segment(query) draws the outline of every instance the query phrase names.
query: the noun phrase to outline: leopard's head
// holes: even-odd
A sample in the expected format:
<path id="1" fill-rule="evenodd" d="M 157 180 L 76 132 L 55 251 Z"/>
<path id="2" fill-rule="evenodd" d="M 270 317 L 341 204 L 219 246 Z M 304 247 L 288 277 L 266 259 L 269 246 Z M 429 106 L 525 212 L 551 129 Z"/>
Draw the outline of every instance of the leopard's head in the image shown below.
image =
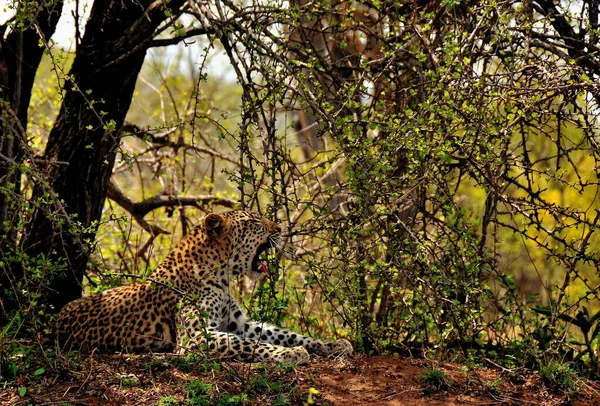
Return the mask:
<path id="1" fill-rule="evenodd" d="M 269 249 L 278 247 L 281 237 L 281 230 L 280 226 L 269 220 L 262 218 L 259 214 L 240 210 L 218 214 L 208 214 L 204 220 L 204 228 L 208 238 L 217 249 L 221 249 L 227 256 L 227 262 L 228 268 L 232 275 L 246 275 L 255 280 L 268 272 L 267 265 L 261 260 L 261 256 Z"/>

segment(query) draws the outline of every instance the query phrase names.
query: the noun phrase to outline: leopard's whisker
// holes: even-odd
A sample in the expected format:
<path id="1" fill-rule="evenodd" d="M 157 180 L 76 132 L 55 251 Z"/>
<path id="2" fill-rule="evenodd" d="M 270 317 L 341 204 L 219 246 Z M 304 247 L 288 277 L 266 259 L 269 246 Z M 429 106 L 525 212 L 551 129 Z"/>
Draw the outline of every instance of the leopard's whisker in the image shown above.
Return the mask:
<path id="1" fill-rule="evenodd" d="M 284 238 L 283 239 L 279 233 L 275 235 L 269 237 L 271 246 L 276 249 L 279 257 L 284 257 L 292 261 L 295 257 L 295 250 L 293 245 Z"/>
<path id="2" fill-rule="evenodd" d="M 271 235 L 273 236 L 269 236 L 269 241 L 271 248 L 273 248 L 277 250 L 279 250 L 278 242 L 279 238 L 276 239 L 276 235 Z"/>

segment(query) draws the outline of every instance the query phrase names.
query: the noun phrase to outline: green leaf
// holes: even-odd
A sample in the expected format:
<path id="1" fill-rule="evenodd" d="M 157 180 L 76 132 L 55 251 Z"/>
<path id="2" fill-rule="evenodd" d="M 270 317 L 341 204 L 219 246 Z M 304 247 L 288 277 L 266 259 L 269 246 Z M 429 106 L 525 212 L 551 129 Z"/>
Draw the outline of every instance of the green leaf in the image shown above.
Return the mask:
<path id="1" fill-rule="evenodd" d="M 45 369 L 44 368 L 40 368 L 36 370 L 33 375 L 36 376 L 38 376 L 44 373 L 45 371 Z"/>
<path id="2" fill-rule="evenodd" d="M 19 390 L 19 395 L 20 397 L 24 397 L 27 391 L 27 388 L 25 387 L 21 387 Z"/>

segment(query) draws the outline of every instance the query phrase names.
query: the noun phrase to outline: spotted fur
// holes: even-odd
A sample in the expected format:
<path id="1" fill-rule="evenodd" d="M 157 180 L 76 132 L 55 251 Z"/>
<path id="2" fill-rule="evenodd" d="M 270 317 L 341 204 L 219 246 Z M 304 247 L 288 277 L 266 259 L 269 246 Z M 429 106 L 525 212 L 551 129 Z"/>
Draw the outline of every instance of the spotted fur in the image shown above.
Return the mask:
<path id="1" fill-rule="evenodd" d="M 181 353 L 188 351 L 205 351 L 214 356 L 248 361 L 307 362 L 311 353 L 327 356 L 352 353 L 352 345 L 346 340 L 326 341 L 313 339 L 278 327 L 248 319 L 237 303 L 230 296 L 229 287 L 231 276 L 245 274 L 256 280 L 262 274 L 258 256 L 279 239 L 280 229 L 278 225 L 255 214 L 242 211 L 231 211 L 220 215 L 210 214 L 173 250 L 147 281 L 107 290 L 99 294 L 75 300 L 62 309 L 56 323 L 58 345 L 62 348 L 100 349 L 106 351 L 177 351 Z"/>

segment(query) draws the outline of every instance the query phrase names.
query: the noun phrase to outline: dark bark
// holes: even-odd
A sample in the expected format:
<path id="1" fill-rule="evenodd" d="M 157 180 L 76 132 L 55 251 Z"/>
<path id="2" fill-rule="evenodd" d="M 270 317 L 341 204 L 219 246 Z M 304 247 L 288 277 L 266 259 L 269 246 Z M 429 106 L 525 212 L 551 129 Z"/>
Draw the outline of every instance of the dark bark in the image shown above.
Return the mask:
<path id="1" fill-rule="evenodd" d="M 12 30 L 5 38 L 4 34 L 8 28 L 7 23 L 0 29 L 0 150 L 3 156 L 12 162 L 0 159 L 0 237 L 0 256 L 5 258 L 16 245 L 17 231 L 16 222 L 19 216 L 18 197 L 21 193 L 21 172 L 18 165 L 22 162 L 28 117 L 27 115 L 34 79 L 45 48 L 39 46 L 40 33 L 43 41 L 48 41 L 53 34 L 62 11 L 62 0 L 44 3 L 37 12 L 25 20 L 25 29 Z M 0 269 L 0 315 L 17 307 L 18 303 L 14 295 L 4 295 L 4 289 L 13 289 L 13 283 L 22 279 L 22 270 L 20 266 L 12 267 L 9 261 L 4 261 L 4 267 Z M 16 12 L 22 16 L 23 10 L 22 4 Z"/>
<path id="2" fill-rule="evenodd" d="M 88 23 L 69 75 L 73 79 L 66 86 L 63 102 L 56 122 L 50 134 L 44 157 L 48 163 L 48 185 L 36 184 L 32 199 L 40 201 L 24 234 L 22 248 L 32 258 L 42 255 L 52 264 L 47 270 L 48 289 L 43 295 L 43 302 L 58 311 L 67 303 L 81 296 L 81 284 L 89 258 L 91 247 L 89 241 L 93 241 L 104 203 L 117 149 L 120 143 L 120 130 L 130 105 L 137 78 L 149 45 L 159 24 L 166 19 L 167 9 L 177 16 L 184 0 L 156 3 L 149 0 L 137 2 L 123 1 L 95 0 Z M 62 203 L 55 202 L 45 203 L 47 190 L 53 190 L 60 198 Z M 56 271 L 56 265 L 66 261 L 66 270 Z M 69 217 L 64 217 L 62 206 Z"/>

